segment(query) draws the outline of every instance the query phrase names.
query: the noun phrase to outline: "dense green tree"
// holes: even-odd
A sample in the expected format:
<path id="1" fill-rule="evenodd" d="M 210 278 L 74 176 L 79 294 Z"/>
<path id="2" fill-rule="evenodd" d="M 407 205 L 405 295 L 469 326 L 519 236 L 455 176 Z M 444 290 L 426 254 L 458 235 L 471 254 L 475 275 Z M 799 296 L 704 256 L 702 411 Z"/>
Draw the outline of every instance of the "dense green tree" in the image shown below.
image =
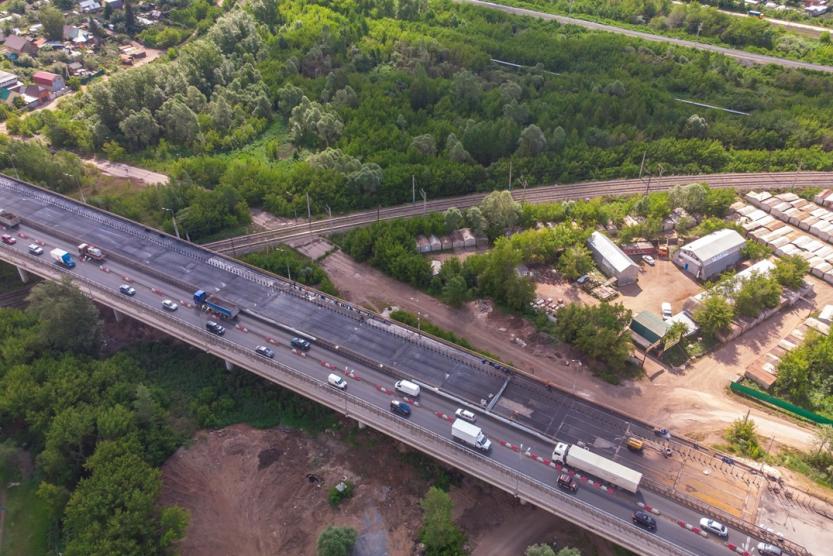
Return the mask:
<path id="1" fill-rule="evenodd" d="M 96 353 L 99 348 L 101 339 L 101 325 L 96 307 L 77 289 L 67 279 L 62 282 L 53 282 L 45 281 L 36 285 L 29 294 L 27 311 L 40 321 L 40 342 L 47 347 L 62 351 L 68 351 L 78 353 Z"/>
<path id="2" fill-rule="evenodd" d="M 199 131 L 199 125 L 196 114 L 179 98 L 174 97 L 165 102 L 160 108 L 157 116 L 163 128 L 165 137 L 175 143 L 179 144 L 190 145 L 196 138 Z"/>
<path id="3" fill-rule="evenodd" d="M 781 257 L 775 260 L 775 267 L 772 272 L 773 277 L 784 287 L 794 290 L 800 289 L 804 281 L 804 277 L 809 270 L 809 262 L 805 259 L 796 255 Z"/>
<path id="4" fill-rule="evenodd" d="M 451 232 L 460 228 L 463 223 L 463 214 L 459 209 L 455 207 L 451 207 L 444 212 L 445 226 L 447 232 Z"/>
<path id="5" fill-rule="evenodd" d="M 63 41 L 63 27 L 65 23 L 63 13 L 57 8 L 51 6 L 47 6 L 40 9 L 38 13 L 38 19 L 43 26 L 45 35 L 49 40 L 56 41 Z"/>
<path id="6" fill-rule="evenodd" d="M 534 124 L 530 124 L 521 132 L 519 140 L 517 153 L 522 156 L 534 156 L 543 152 L 547 146 L 546 138 L 542 130 Z"/>
<path id="7" fill-rule="evenodd" d="M 356 531 L 352 528 L 342 527 L 330 526 L 320 534 L 317 544 L 317 552 L 318 556 L 350 556 L 357 537 Z"/>
<path id="8" fill-rule="evenodd" d="M 633 314 L 621 304 L 611 304 L 604 302 L 597 306 L 588 306 L 572 303 L 557 311 L 556 334 L 561 340 L 571 344 L 590 357 L 606 364 L 615 370 L 623 369 L 630 355 L 632 348 L 630 337 L 626 330 L 630 323 Z"/>
<path id="9" fill-rule="evenodd" d="M 482 234 L 486 232 L 488 224 L 479 207 L 471 207 L 465 211 L 465 221 L 467 226 L 476 234 Z"/>
<path id="10" fill-rule="evenodd" d="M 765 244 L 752 240 L 747 240 L 741 249 L 741 255 L 745 258 L 755 261 L 765 259 L 772 255 L 772 249 Z"/>
<path id="11" fill-rule="evenodd" d="M 132 112 L 119 124 L 119 128 L 123 134 L 128 145 L 137 150 L 150 146 L 156 141 L 159 135 L 159 126 L 151 113 L 146 107 L 138 111 Z"/>
<path id="12" fill-rule="evenodd" d="M 736 314 L 748 317 L 757 317 L 763 310 L 777 307 L 780 301 L 781 287 L 775 277 L 754 273 L 745 279 L 739 289 L 733 294 Z"/>
<path id="13" fill-rule="evenodd" d="M 465 539 L 464 535 L 454 522 L 452 516 L 453 504 L 449 495 L 445 492 L 436 487 L 431 487 L 421 502 L 421 506 L 423 510 L 423 527 L 419 536 L 426 548 L 426 555 L 454 555 L 463 554 L 462 547 Z"/>
<path id="14" fill-rule="evenodd" d="M 592 256 L 586 247 L 582 245 L 575 245 L 566 249 L 562 255 L 558 258 L 557 269 L 569 280 L 574 280 L 592 270 L 594 266 Z"/>
<path id="15" fill-rule="evenodd" d="M 693 317 L 704 333 L 711 338 L 715 337 L 721 332 L 726 330 L 734 318 L 734 309 L 727 299 L 718 293 L 710 293 L 694 311 Z"/>
<path id="16" fill-rule="evenodd" d="M 486 196 L 480 204 L 479 207 L 482 214 L 488 224 L 488 229 L 490 236 L 495 237 L 516 225 L 520 216 L 520 204 L 513 199 L 511 192 L 505 191 L 495 191 Z"/>
<path id="17" fill-rule="evenodd" d="M 535 544 L 537 545 L 532 545 L 527 548 L 524 553 L 524 556 L 556 556 L 556 554 L 552 547 L 546 544 Z"/>
<path id="18" fill-rule="evenodd" d="M 67 540 L 65 552 L 68 556 L 117 554 L 141 556 L 155 553 L 159 536 L 153 518 L 156 508 L 156 499 L 161 485 L 160 472 L 144 462 L 137 452 L 137 446 L 130 442 L 106 442 L 101 442 L 85 465 L 89 473 L 88 477 L 81 480 L 67 504 L 64 528 Z"/>
<path id="19" fill-rule="evenodd" d="M 468 296 L 468 287 L 465 278 L 459 275 L 456 275 L 449 279 L 442 291 L 443 298 L 447 303 L 453 307 L 459 307 L 465 302 Z"/>

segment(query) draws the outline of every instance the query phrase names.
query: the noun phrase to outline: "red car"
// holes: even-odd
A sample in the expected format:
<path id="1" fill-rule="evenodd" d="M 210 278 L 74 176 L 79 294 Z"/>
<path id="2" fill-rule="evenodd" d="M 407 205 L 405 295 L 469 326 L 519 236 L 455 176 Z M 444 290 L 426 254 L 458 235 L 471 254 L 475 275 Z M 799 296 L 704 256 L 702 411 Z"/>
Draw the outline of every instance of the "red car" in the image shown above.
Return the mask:
<path id="1" fill-rule="evenodd" d="M 3 234 L 1 238 L 3 243 L 10 245 L 12 245 L 16 243 L 16 239 L 12 236 L 7 234 Z"/>

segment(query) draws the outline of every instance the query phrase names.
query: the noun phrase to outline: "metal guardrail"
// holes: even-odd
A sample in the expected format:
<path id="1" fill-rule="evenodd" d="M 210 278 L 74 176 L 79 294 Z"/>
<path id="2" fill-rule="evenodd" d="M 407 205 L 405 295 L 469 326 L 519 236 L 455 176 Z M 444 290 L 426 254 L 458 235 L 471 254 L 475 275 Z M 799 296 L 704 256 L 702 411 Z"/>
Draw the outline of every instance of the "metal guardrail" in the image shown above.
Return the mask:
<path id="1" fill-rule="evenodd" d="M 551 485 L 541 482 L 458 444 L 410 421 L 399 418 L 387 411 L 346 392 L 336 391 L 320 381 L 277 361 L 258 358 L 251 352 L 226 339 L 217 337 L 192 324 L 168 314 L 137 299 L 118 296 L 108 287 L 86 277 L 71 274 L 68 270 L 30 255 L 3 249 L 0 258 L 48 279 L 59 280 L 65 275 L 82 286 L 79 290 L 96 301 L 101 302 L 200 348 L 225 358 L 265 378 L 350 416 L 508 492 L 639 553 L 663 556 L 690 556 L 694 554 L 650 533 L 644 532 L 624 520 L 559 491 Z M 263 367 L 276 369 L 280 374 L 264 372 Z"/>

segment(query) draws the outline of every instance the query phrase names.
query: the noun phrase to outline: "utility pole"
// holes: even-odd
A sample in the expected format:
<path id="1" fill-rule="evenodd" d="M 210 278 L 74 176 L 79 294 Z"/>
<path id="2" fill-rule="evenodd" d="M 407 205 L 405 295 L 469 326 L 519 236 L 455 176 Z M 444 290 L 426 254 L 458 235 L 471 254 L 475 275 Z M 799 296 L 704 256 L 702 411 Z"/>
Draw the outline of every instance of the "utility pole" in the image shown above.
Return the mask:
<path id="1" fill-rule="evenodd" d="M 509 172 L 509 189 L 511 192 L 512 186 L 512 160 L 510 157 Z"/>
<path id="2" fill-rule="evenodd" d="M 412 204 L 415 204 L 415 175 L 412 175 Z"/>
<path id="3" fill-rule="evenodd" d="M 172 209 L 163 207 L 162 210 L 170 212 L 172 217 L 172 220 L 176 236 L 179 239 L 181 239 L 177 224 L 175 217 L 175 211 Z"/>
<path id="4" fill-rule="evenodd" d="M 78 188 L 81 199 L 84 204 L 87 204 L 84 193 L 80 178 L 64 171 L 63 175 L 70 178 L 75 180 Z M 15 170 L 16 174 L 17 172 L 16 168 Z"/>
<path id="5" fill-rule="evenodd" d="M 331 220 L 332 216 L 331 207 L 327 204 L 325 206 L 328 212 L 328 216 Z"/>
<path id="6" fill-rule="evenodd" d="M 287 276 L 290 281 L 292 281 L 290 269 L 288 262 L 286 263 L 287 271 Z"/>
<path id="7" fill-rule="evenodd" d="M 427 195 L 425 191 L 421 187 L 420 192 L 423 199 L 423 214 L 427 213 Z"/>
<path id="8" fill-rule="evenodd" d="M 308 191 L 306 194 L 307 209 L 308 215 L 308 223 L 310 230 L 311 228 L 311 216 L 310 199 Z"/>

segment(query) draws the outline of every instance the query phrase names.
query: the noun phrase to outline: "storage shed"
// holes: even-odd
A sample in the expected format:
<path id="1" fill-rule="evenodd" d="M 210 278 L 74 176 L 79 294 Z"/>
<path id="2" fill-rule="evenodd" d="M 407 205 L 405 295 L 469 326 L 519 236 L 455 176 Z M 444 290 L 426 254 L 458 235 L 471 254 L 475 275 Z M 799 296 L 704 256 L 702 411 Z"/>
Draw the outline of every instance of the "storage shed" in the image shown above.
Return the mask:
<path id="1" fill-rule="evenodd" d="M 634 283 L 638 280 L 639 266 L 614 243 L 606 236 L 598 231 L 594 231 L 588 240 L 588 245 L 593 255 L 594 260 L 601 271 L 608 276 L 616 278 L 618 286 L 622 286 Z"/>
<path id="2" fill-rule="evenodd" d="M 741 258 L 741 249 L 746 241 L 737 231 L 730 229 L 723 229 L 712 233 L 682 247 L 677 253 L 674 261 L 686 271 L 692 274 L 698 279 L 705 280 L 736 264 Z"/>
<path id="3" fill-rule="evenodd" d="M 630 324 L 630 328 L 633 334 L 639 337 L 634 339 L 639 343 L 647 344 L 653 344 L 663 338 L 668 331 L 669 325 L 658 315 L 649 311 L 642 311 L 633 318 Z M 645 341 L 639 342 L 639 338 Z"/>

